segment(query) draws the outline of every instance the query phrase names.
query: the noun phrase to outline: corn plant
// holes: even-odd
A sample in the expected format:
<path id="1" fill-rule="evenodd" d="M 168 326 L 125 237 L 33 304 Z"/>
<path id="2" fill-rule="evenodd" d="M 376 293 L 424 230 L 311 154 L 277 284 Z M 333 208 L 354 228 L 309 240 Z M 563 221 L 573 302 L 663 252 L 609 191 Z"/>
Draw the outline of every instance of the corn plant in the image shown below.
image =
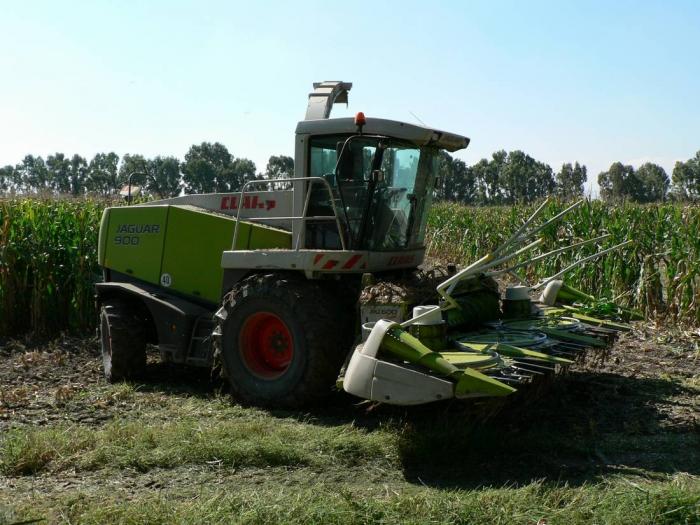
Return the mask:
<path id="1" fill-rule="evenodd" d="M 92 329 L 95 324 L 94 293 L 93 284 L 100 277 L 97 262 L 97 239 L 101 214 L 104 203 L 92 200 L 54 199 L 39 200 L 29 199 L 0 200 L 0 335 L 14 335 L 30 332 L 39 335 L 52 335 L 64 330 L 78 332 Z"/>
<path id="2" fill-rule="evenodd" d="M 541 248 L 543 253 L 556 247 L 606 233 L 611 234 L 602 246 L 590 245 L 573 252 L 564 252 L 528 268 L 526 277 L 532 281 L 554 274 L 578 258 L 593 254 L 596 250 L 617 244 L 629 238 L 635 242 L 630 246 L 572 270 L 564 279 L 572 285 L 602 298 L 607 298 L 649 314 L 664 313 L 677 320 L 700 325 L 700 206 L 673 204 L 655 204 L 643 205 L 626 203 L 610 205 L 600 201 L 589 201 L 567 215 L 564 221 L 542 231 L 545 242 Z M 506 239 L 534 210 L 535 206 L 497 207 L 470 207 L 442 202 L 434 207 L 429 217 L 427 242 L 428 254 L 442 260 L 453 260 L 464 264 L 477 260 Z M 555 202 L 549 205 L 549 217 L 564 209 L 567 203 Z"/>

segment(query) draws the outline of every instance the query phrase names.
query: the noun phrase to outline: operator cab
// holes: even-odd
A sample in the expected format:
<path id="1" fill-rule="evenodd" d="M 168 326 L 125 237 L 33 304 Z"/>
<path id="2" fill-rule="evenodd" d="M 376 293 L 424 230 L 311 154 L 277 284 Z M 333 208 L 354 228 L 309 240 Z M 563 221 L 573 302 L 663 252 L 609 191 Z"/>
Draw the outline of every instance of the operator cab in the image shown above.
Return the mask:
<path id="1" fill-rule="evenodd" d="M 319 184 L 312 185 L 307 216 L 332 216 L 334 204 L 342 228 L 346 249 L 393 252 L 423 248 L 426 222 L 438 168 L 438 155 L 440 150 L 456 151 L 467 146 L 469 139 L 460 136 L 400 122 L 382 119 L 367 119 L 363 117 L 361 125 L 351 118 L 314 120 L 300 122 L 297 127 L 297 163 L 294 171 L 308 177 L 321 177 L 327 181 L 332 191 L 333 203 L 326 187 Z M 305 247 L 312 249 L 343 249 L 335 221 L 308 219 L 305 228 Z"/>
<path id="2" fill-rule="evenodd" d="M 430 202 L 437 166 L 437 151 L 433 148 L 419 148 L 409 143 L 387 137 L 350 135 L 326 135 L 312 138 L 310 142 L 309 176 L 327 179 L 332 189 L 337 211 L 344 226 L 349 248 L 376 251 L 396 251 L 423 245 L 424 223 L 421 219 Z M 310 221 L 307 227 L 306 247 L 341 248 L 335 224 Z M 331 215 L 332 211 L 327 190 L 317 185 L 313 190 L 309 215 Z"/>

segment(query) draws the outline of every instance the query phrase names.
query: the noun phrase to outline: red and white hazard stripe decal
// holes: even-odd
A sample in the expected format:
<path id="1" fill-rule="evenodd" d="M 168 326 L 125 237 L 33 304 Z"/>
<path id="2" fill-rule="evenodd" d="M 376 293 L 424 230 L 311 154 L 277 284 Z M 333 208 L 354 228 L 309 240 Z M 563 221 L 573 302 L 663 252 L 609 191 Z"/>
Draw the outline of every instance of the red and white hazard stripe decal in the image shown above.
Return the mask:
<path id="1" fill-rule="evenodd" d="M 319 253 L 314 256 L 313 265 L 315 269 L 328 271 L 332 270 L 349 271 L 353 270 L 366 269 L 367 265 L 365 254 L 353 254 L 349 255 L 345 254 L 341 255 L 336 253 Z"/>
<path id="2" fill-rule="evenodd" d="M 363 256 L 360 254 L 356 254 L 349 258 L 342 267 L 342 269 L 347 270 L 351 269 L 356 266 L 356 265 L 360 260 Z"/>

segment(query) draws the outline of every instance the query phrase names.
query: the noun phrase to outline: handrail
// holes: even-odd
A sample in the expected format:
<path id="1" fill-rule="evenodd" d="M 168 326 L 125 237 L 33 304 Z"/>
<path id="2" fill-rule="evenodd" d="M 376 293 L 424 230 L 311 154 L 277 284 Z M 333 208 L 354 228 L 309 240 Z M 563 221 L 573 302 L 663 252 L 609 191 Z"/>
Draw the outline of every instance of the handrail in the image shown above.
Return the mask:
<path id="1" fill-rule="evenodd" d="M 248 220 L 290 220 L 295 221 L 300 220 L 304 222 L 307 220 L 331 220 L 335 219 L 342 250 L 347 250 L 345 240 L 335 204 L 332 189 L 327 180 L 321 177 L 300 177 L 296 178 L 259 180 L 252 180 L 245 182 L 241 188 L 233 239 L 232 249 L 235 250 L 238 234 L 240 219 L 240 215 L 244 199 L 246 188 L 251 185 L 276 183 L 285 182 L 308 181 L 310 182 L 306 192 L 303 211 L 301 216 L 287 217 L 249 217 Z M 310 193 L 314 183 L 318 183 L 322 183 L 328 191 L 333 212 L 333 216 L 328 216 L 306 217 L 310 200 Z M 299 251 L 301 235 L 298 234 L 295 249 Z"/>

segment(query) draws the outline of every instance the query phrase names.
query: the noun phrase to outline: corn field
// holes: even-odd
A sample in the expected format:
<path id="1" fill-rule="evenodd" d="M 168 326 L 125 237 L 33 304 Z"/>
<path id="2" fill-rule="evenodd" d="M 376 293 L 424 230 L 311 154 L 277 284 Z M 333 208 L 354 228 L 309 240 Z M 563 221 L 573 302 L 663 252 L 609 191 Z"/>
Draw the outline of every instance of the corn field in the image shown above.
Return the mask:
<path id="1" fill-rule="evenodd" d="M 93 200 L 53 199 L 42 200 L 24 199 L 0 200 L 0 336 L 16 335 L 28 333 L 45 336 L 56 335 L 61 331 L 84 332 L 94 328 L 96 320 L 93 283 L 100 277 L 97 263 L 97 238 L 102 210 L 107 203 Z"/>
<path id="2" fill-rule="evenodd" d="M 555 273 L 578 259 L 630 238 L 633 244 L 576 268 L 563 277 L 567 283 L 597 297 L 617 302 L 623 306 L 632 307 L 648 315 L 663 315 L 674 321 L 699 325 L 700 318 L 700 206 L 673 204 L 626 204 L 612 205 L 599 201 L 589 201 L 566 215 L 563 221 L 542 231 L 545 242 L 540 248 L 542 253 L 581 240 L 605 234 L 611 234 L 600 246 L 590 245 L 554 256 L 528 268 L 525 276 L 530 284 Z M 442 259 L 468 263 L 476 260 L 494 248 L 516 229 L 535 210 L 536 206 L 494 207 L 475 208 L 443 203 L 434 207 L 429 217 L 427 246 L 429 255 Z M 545 217 L 551 217 L 566 207 L 567 203 L 551 203 Z"/>
<path id="3" fill-rule="evenodd" d="M 0 337 L 30 333 L 40 336 L 52 336 L 62 331 L 85 333 L 94 329 L 96 320 L 93 285 L 101 276 L 97 262 L 97 239 L 101 212 L 108 202 L 82 199 L 0 199 Z M 648 205 L 623 204 L 612 206 L 599 201 L 591 201 L 572 212 L 565 221 L 544 231 L 545 243 L 540 249 L 547 251 L 558 245 L 606 233 L 612 234 L 601 247 L 610 246 L 629 238 L 635 241 L 633 245 L 578 268 L 566 276 L 567 283 L 602 298 L 612 299 L 650 315 L 665 315 L 671 320 L 700 325 L 700 207 L 674 204 Z M 429 216 L 427 240 L 428 254 L 441 260 L 465 263 L 474 261 L 491 250 L 535 210 L 534 206 L 474 208 L 443 203 L 435 205 Z M 578 257 L 594 253 L 596 246 L 586 246 L 575 252 L 565 252 L 528 269 L 526 276 L 531 282 L 554 273 Z M 565 203 L 551 203 L 546 215 L 551 216 L 565 207 Z"/>

